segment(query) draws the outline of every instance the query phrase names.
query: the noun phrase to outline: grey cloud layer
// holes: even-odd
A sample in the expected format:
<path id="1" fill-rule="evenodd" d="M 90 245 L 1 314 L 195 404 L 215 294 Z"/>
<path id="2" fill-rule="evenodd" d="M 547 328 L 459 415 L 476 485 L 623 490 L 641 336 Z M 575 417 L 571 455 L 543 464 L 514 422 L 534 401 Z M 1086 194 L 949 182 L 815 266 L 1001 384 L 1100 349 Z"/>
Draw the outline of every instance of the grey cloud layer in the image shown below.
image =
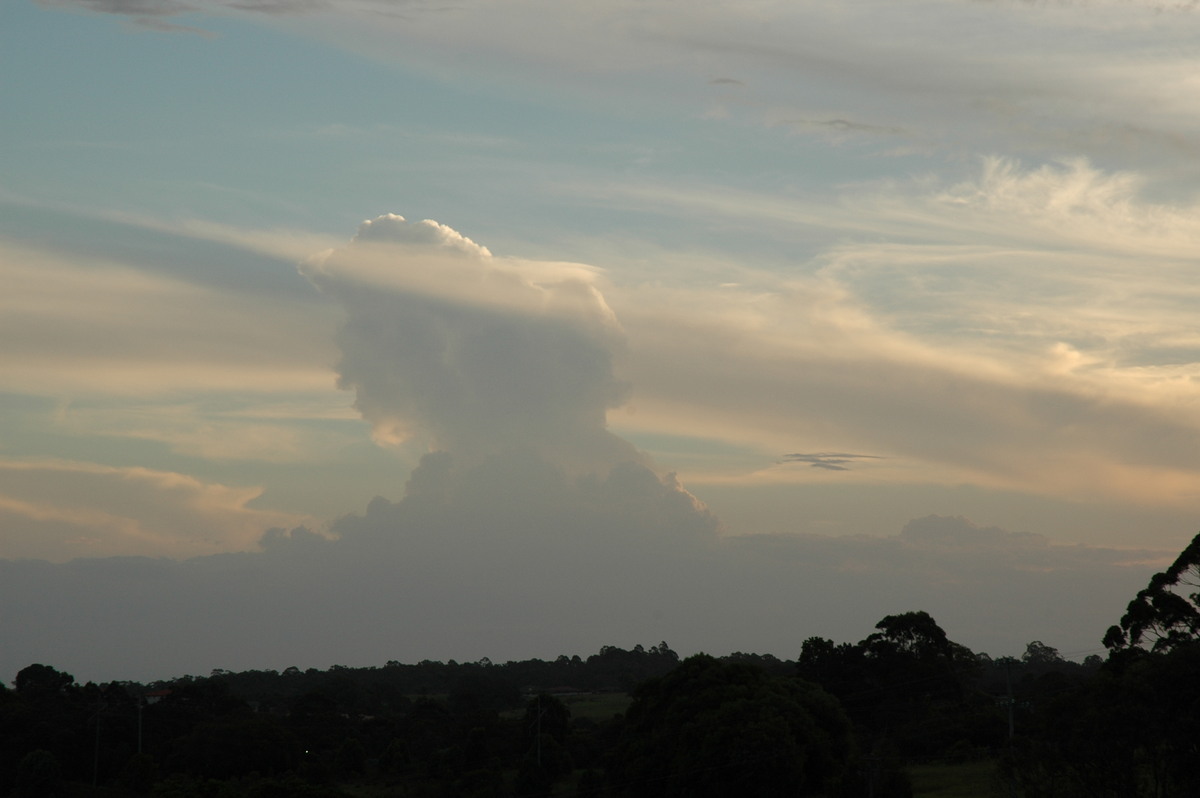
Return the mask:
<path id="1" fill-rule="evenodd" d="M 237 669 L 380 664 L 388 660 L 516 658 L 596 651 L 601 646 L 667 638 L 681 652 L 751 650 L 795 657 L 804 638 L 817 634 L 841 640 L 860 640 L 883 615 L 917 608 L 929 610 L 956 640 L 993 654 L 1016 654 L 1028 640 L 1041 639 L 1069 653 L 1099 650 L 1099 638 L 1166 553 L 1054 545 L 1034 536 L 976 527 L 963 519 L 923 518 L 892 538 L 771 536 L 718 540 L 712 518 L 643 467 L 628 465 L 602 481 L 575 481 L 544 463 L 522 463 L 518 480 L 513 463 L 495 459 L 447 481 L 445 464 L 433 457 L 414 476 L 409 496 L 397 504 L 377 499 L 363 515 L 348 516 L 334 525 L 341 538 L 332 541 L 301 530 L 268 534 L 264 552 L 175 561 L 126 558 L 80 560 L 63 564 L 0 560 L 0 633 L 7 642 L 0 656 L 0 677 L 7 678 L 32 661 L 48 662 L 85 678 L 160 678 L 219 667 Z"/>

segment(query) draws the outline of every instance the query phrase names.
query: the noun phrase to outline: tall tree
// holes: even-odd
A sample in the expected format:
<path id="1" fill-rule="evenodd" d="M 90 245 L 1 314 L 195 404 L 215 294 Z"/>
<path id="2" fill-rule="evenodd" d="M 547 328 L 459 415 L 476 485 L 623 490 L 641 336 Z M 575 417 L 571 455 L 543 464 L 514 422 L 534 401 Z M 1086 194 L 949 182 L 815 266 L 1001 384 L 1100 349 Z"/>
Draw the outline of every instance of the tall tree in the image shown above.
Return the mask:
<path id="1" fill-rule="evenodd" d="M 1118 625 L 1111 626 L 1102 641 L 1111 650 L 1148 646 L 1152 651 L 1165 651 L 1187 642 L 1200 638 L 1200 534 L 1197 534 L 1168 569 L 1153 576 L 1145 589 L 1141 590 L 1129 604 Z"/>

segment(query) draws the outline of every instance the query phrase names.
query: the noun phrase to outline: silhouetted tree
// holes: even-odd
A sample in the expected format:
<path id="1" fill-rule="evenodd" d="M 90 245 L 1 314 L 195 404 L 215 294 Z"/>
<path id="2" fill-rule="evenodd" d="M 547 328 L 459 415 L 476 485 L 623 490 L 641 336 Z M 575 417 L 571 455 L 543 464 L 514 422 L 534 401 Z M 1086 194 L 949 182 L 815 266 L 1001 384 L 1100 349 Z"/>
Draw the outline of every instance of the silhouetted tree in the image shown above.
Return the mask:
<path id="1" fill-rule="evenodd" d="M 819 795 L 831 789 L 843 775 L 853 750 L 849 723 L 833 698 L 814 684 L 792 677 L 772 677 L 756 667 L 741 662 L 726 663 L 702 654 L 684 660 L 676 670 L 637 687 L 613 766 L 614 785 L 634 796 L 738 796 Z"/>
<path id="2" fill-rule="evenodd" d="M 1118 625 L 1111 626 L 1102 642 L 1111 650 L 1148 645 L 1155 651 L 1163 651 L 1200 637 L 1200 569 L 1200 534 L 1197 534 L 1167 570 L 1154 575 L 1146 588 L 1139 592 L 1129 604 Z"/>
<path id="3" fill-rule="evenodd" d="M 59 671 L 52 667 L 42 664 L 32 664 L 22 669 L 17 673 L 14 683 L 16 690 L 23 693 L 37 692 L 44 693 L 60 693 L 74 683 L 74 678 L 71 674 Z"/>

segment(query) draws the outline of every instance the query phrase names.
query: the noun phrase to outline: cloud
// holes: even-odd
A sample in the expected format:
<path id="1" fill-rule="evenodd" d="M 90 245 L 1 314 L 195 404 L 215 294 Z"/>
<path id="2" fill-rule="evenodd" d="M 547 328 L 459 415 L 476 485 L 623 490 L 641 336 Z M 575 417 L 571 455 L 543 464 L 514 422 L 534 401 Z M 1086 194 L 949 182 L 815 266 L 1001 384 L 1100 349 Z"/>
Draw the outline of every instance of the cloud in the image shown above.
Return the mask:
<path id="1" fill-rule="evenodd" d="M 254 17 L 386 61 L 417 68 L 436 67 L 440 74 L 470 83 L 479 74 L 586 107 L 635 103 L 656 113 L 770 127 L 784 120 L 801 120 L 793 129 L 824 138 L 855 132 L 854 142 L 880 155 L 918 150 L 957 158 L 994 150 L 1037 159 L 1078 152 L 1111 157 L 1195 176 L 1197 149 L 1188 134 L 1198 122 L 1195 106 L 1187 102 L 1196 65 L 1187 47 L 1200 29 L 1200 16 L 1184 12 L 1185 3 L 1042 3 L 918 2 L 899 5 L 878 0 L 851 4 L 827 0 L 797 5 L 778 0 L 746 6 L 696 1 L 682 17 L 672 3 L 605 0 L 579 10 L 543 0 L 526 0 L 500 5 L 467 2 L 390 4 L 365 0 L 325 0 L 321 2 L 206 2 L 205 8 L 245 10 Z M 731 74 L 748 89 L 718 113 L 703 114 L 713 84 L 730 86 Z M 555 35 L 531 38 L 526 34 L 534 22 Z M 338 25 L 326 24 L 330 14 L 338 14 Z"/>
<path id="2" fill-rule="evenodd" d="M 266 14 L 298 14 L 329 9 L 337 6 L 336 0 L 224 0 L 224 5 L 234 9 Z M 388 4 L 375 4 L 384 7 Z"/>
<path id="3" fill-rule="evenodd" d="M 786 273 L 756 268 L 751 257 L 681 266 L 666 257 L 634 270 L 501 258 L 444 225 L 380 217 L 355 240 L 309 262 L 302 269 L 344 312 L 339 373 L 380 440 L 449 449 L 461 460 L 527 445 L 559 465 L 602 473 L 614 463 L 645 458 L 611 433 L 688 439 L 715 454 L 672 462 L 689 485 L 840 480 L 861 484 L 969 485 L 1065 501 L 1148 507 L 1195 508 L 1194 449 L 1200 428 L 1194 389 L 1200 341 L 1191 332 L 1198 215 L 1193 204 L 1149 201 L 1137 173 L 1104 171 L 1080 159 L 1029 168 L 1008 159 L 987 159 L 967 178 L 847 186 L 838 201 L 813 204 L 790 197 L 700 187 L 687 191 L 645 185 L 621 190 L 654 213 L 733 220 L 773 239 L 819 228 L 842 240 L 797 259 Z M 10 347 L 0 357 L 11 392 L 153 394 L 185 389 L 304 392 L 336 405 L 325 367 L 336 362 L 334 312 L 310 301 L 280 303 L 109 261 L 13 245 L 3 267 L 17 288 L 7 296 Z M 253 431 L 225 417 L 179 419 L 165 406 L 144 417 L 92 419 L 195 455 L 279 458 L 320 445 L 310 434 L 265 423 Z M 189 223 L 170 232 L 282 256 L 327 239 Z M 849 470 L 767 466 L 783 452 L 875 452 L 871 467 Z"/>
<path id="4" fill-rule="evenodd" d="M 817 634 L 848 642 L 863 638 L 882 616 L 924 608 L 958 641 L 995 655 L 1019 653 L 1030 639 L 1042 639 L 1067 652 L 1097 651 L 1104 631 L 1157 566 L 1159 553 L 1054 545 L 1041 538 L 975 526 L 964 519 L 921 518 L 892 537 L 762 536 L 716 539 L 712 518 L 644 467 L 628 465 L 599 480 L 573 479 L 536 458 L 518 465 L 498 458 L 457 472 L 432 454 L 417 471 L 402 502 L 375 501 L 363 512 L 337 521 L 334 540 L 300 529 L 268 533 L 261 552 L 199 557 L 179 562 L 138 557 L 82 559 L 66 563 L 0 560 L 0 632 L 7 643 L 0 653 L 0 673 L 11 675 L 32 661 L 48 662 L 86 679 L 151 679 L 210 670 L 380 664 L 392 660 L 549 657 L 665 638 L 680 652 L 749 650 L 793 657 L 806 637 Z"/>
<path id="5" fill-rule="evenodd" d="M 79 7 L 93 12 L 152 19 L 162 17 L 217 10 L 224 8 L 272 14 L 279 13 L 286 14 L 299 13 L 337 6 L 336 0 L 187 0 L 87 0 L 37 0 L 38 4 L 54 7 Z M 162 30 L 174 30 L 174 26 Z"/>
<path id="6" fill-rule="evenodd" d="M 144 555 L 182 557 L 255 548 L 264 528 L 275 525 L 293 525 L 306 520 L 298 514 L 253 509 L 247 506 L 261 494 L 261 488 L 228 486 L 177 473 L 137 467 L 119 467 L 83 462 L 55 460 L 0 459 L 0 514 L 6 532 L 0 544 L 0 558 L 34 557 L 61 560 L 82 556 Z"/>
<path id="7" fill-rule="evenodd" d="M 525 448 L 580 467 L 603 466 L 641 458 L 634 449 L 606 431 L 606 411 L 623 402 L 629 388 L 613 374 L 613 357 L 623 341 L 620 328 L 598 289 L 597 271 L 577 264 L 538 263 L 493 257 L 489 251 L 449 228 L 432 221 L 410 223 L 395 214 L 364 222 L 352 243 L 303 264 L 303 273 L 344 308 L 347 320 L 336 337 L 343 356 L 337 365 L 340 387 L 355 390 L 357 407 L 382 441 L 400 441 L 417 434 L 434 446 L 465 457 Z"/>
<path id="8" fill-rule="evenodd" d="M 1067 561 L 1072 560 L 1077 553 L 1060 546 L 1052 549 L 1046 536 L 1020 532 L 1011 532 L 995 527 L 980 527 L 961 516 L 949 517 L 932 515 L 924 518 L 912 520 L 905 525 L 898 536 L 904 543 L 927 549 L 953 549 L 977 554 L 982 550 L 1008 551 L 1018 554 L 1031 555 L 1037 559 L 1036 568 L 1054 569 L 1054 565 L 1048 555 L 1055 551 L 1068 554 Z M 1096 553 L 1102 557 L 1115 555 L 1119 562 L 1129 562 L 1132 553 L 1134 561 L 1139 557 L 1161 558 L 1162 552 L 1147 553 L 1115 552 L 1111 550 L 1096 549 Z"/>
<path id="9" fill-rule="evenodd" d="M 298 461 L 340 441 L 275 422 L 274 403 L 296 396 L 333 406 L 331 364 L 379 440 L 436 450 L 412 476 L 403 502 L 381 501 L 336 523 L 338 541 L 303 532 L 268 534 L 264 552 L 167 564 L 98 561 L 39 570 L 81 603 L 94 593 L 90 568 L 115 580 L 153 572 L 178 583 L 196 654 L 224 650 L 205 607 L 233 619 L 247 658 L 304 653 L 306 623 L 362 658 L 410 636 L 417 657 L 529 644 L 551 653 L 639 635 L 704 647 L 716 628 L 732 646 L 787 651 L 778 631 L 807 624 L 829 635 L 915 605 L 949 608 L 980 637 L 1052 605 L 1080 629 L 1098 618 L 1131 572 L 1110 550 L 1076 550 L 955 520 L 919 521 L 892 538 L 714 540 L 716 523 L 675 480 L 648 471 L 648 459 L 609 430 L 688 441 L 700 465 L 683 480 L 752 484 L 973 486 L 993 495 L 1053 497 L 1059 511 L 1110 506 L 1197 510 L 1197 449 L 1196 206 L 1143 181 L 1163 164 L 1185 188 L 1194 182 L 1194 15 L 1158 16 L 1135 4 L 832 3 L 696 4 L 682 17 L 670 3 L 431 3 L 82 0 L 71 5 L 165 27 L 183 13 L 229 15 L 320 39 L 471 87 L 483 73 L 499 95 L 603 114 L 604 103 L 673 131 L 704 124 L 707 139 L 754 150 L 722 133 L 751 128 L 780 147 L 777 163 L 804 162 L 813 141 L 768 128 L 796 119 L 808 133 L 887 132 L 899 143 L 854 137 L 867 156 L 927 146 L 956 177 L 845 185 L 835 196 L 817 174 L 771 171 L 778 193 L 652 180 L 700 159 L 680 134 L 677 154 L 651 163 L 623 186 L 562 185 L 563 199 L 620 212 L 661 241 L 681 221 L 678 272 L 647 256 L 636 271 L 504 258 L 442 224 L 386 216 L 366 222 L 353 243 L 187 222 L 156 229 L 281 257 L 327 248 L 301 268 L 345 316 L 335 347 L 333 313 L 226 272 L 224 256 L 175 267 L 177 250 L 159 266 L 42 245 L 4 245 L 0 307 L 0 389 L 63 398 L 60 432 L 114 434 L 204 460 Z M 3 494 L 19 554 L 50 540 L 59 559 L 95 537 L 98 552 L 190 553 L 252 546 L 255 530 L 296 520 L 255 513 L 256 490 L 198 467 L 136 472 L 123 466 L 39 465 L 11 456 Z M 727 263 L 704 269 L 689 255 L 722 231 L 739 231 Z M 713 75 L 738 75 L 720 122 L 695 112 L 713 99 Z M 180 394 L 254 395 L 255 419 Z M 977 151 L 1025 154 L 1029 166 L 1005 157 L 966 167 Z M 126 597 L 84 607 L 123 618 Z M 975 602 L 994 608 L 976 630 L 966 610 Z M 476 187 L 485 180 L 471 159 L 457 165 Z M 297 633 L 284 649 L 263 630 Z M 920 172 L 934 162 L 911 160 L 895 168 Z M 555 35 L 529 38 L 531 18 Z M 1094 156 L 1042 163 L 1062 152 Z M 192 505 L 199 520 L 175 522 Z M 1113 159 L 1146 169 L 1112 170 Z M 848 614 L 826 609 L 839 596 Z"/>
<path id="10" fill-rule="evenodd" d="M 186 33 L 196 35 L 206 38 L 213 38 L 215 34 L 205 29 L 171 23 L 159 17 L 141 17 L 133 21 L 139 26 L 154 31 L 166 33 Z"/>
<path id="11" fill-rule="evenodd" d="M 728 539 L 731 558 L 746 557 L 765 570 L 768 560 L 798 579 L 818 579 L 840 602 L 927 608 L 958 642 L 994 655 L 1015 654 L 1031 639 L 1057 638 L 1066 650 L 1098 653 L 1103 630 L 1121 613 L 1124 603 L 1143 586 L 1147 576 L 1174 556 L 1170 550 L 1055 544 L 1044 536 L 979 526 L 962 517 L 929 516 L 908 522 L 897 536 L 754 535 Z M 844 634 L 826 633 L 835 639 L 846 639 Z"/>
<path id="12" fill-rule="evenodd" d="M 246 401 L 174 402 L 167 400 L 151 404 L 74 401 L 60 405 L 54 417 L 53 431 L 83 436 L 98 436 L 149 441 L 165 444 L 175 454 L 215 461 L 249 461 L 295 465 L 336 460 L 339 452 L 357 443 L 361 431 L 357 416 L 352 409 L 315 401 L 286 401 L 286 397 L 280 401 Z"/>
<path id="13" fill-rule="evenodd" d="M 916 584 L 931 577 L 943 587 L 966 585 L 972 573 L 990 574 L 989 579 L 1008 574 L 1055 574 L 1065 579 L 1072 574 L 1088 573 L 1098 570 L 1129 568 L 1138 571 L 1159 567 L 1173 556 L 1171 551 L 1151 548 L 1116 548 L 1053 543 L 1045 535 L 1005 530 L 995 526 L 979 526 L 965 517 L 932 515 L 908 521 L 897 535 L 878 537 L 862 535 L 837 536 L 776 534 L 729 537 L 730 546 L 751 549 L 840 573 L 851 572 L 881 576 L 892 573 Z"/>
<path id="14" fill-rule="evenodd" d="M 1200 163 L 1191 132 L 1199 120 L 1191 96 L 1196 63 L 1187 47 L 1200 31 L 1200 19 L 1186 2 L 992 3 L 934 1 L 898 4 L 874 0 L 852 4 L 822 0 L 798 6 L 778 0 L 752 6 L 699 1 L 682 17 L 672 3 L 604 0 L 580 9 L 542 0 L 505 3 L 357 0 L 56 0 L 54 4 L 124 15 L 147 24 L 178 14 L 237 16 L 252 23 L 273 25 L 387 62 L 436 73 L 469 85 L 480 75 L 585 108 L 641 106 L 652 112 L 715 124 L 771 127 L 791 121 L 794 132 L 854 145 L 876 155 L 932 154 L 953 160 L 992 151 L 1039 159 L 1073 153 L 1139 164 L 1188 191 Z M 749 88 L 715 112 L 706 112 L 713 83 L 728 85 L 729 74 Z M 532 24 L 555 35 L 529 38 Z"/>
<path id="15" fill-rule="evenodd" d="M 848 453 L 828 452 L 818 453 L 791 453 L 783 455 L 782 462 L 787 463 L 804 463 L 814 468 L 838 471 L 848 471 L 850 465 L 864 460 L 881 459 L 877 456 Z"/>
<path id="16" fill-rule="evenodd" d="M 329 392 L 328 365 L 333 359 L 331 318 L 324 318 L 308 297 L 265 295 L 254 286 L 254 275 L 243 272 L 224 285 L 205 285 L 145 265 L 10 241 L 0 241 L 0 276 L 10 288 L 0 298 L 0 336 L 7 344 L 0 353 L 0 390 L 46 395 L 79 394 L 148 397 L 183 391 Z"/>
<path id="17" fill-rule="evenodd" d="M 182 561 L 135 558 L 88 558 L 53 566 L 43 562 L 0 560 L 0 632 L 6 639 L 0 672 L 29 657 L 94 674 L 151 676 L 260 662 L 363 661 L 491 654 L 506 657 L 603 645 L 592 641 L 652 636 L 689 612 L 679 568 L 700 579 L 715 542 L 716 520 L 675 483 L 634 462 L 617 465 L 605 476 L 571 476 L 532 454 L 496 455 L 464 468 L 453 467 L 451 454 L 429 454 L 412 475 L 403 501 L 374 500 L 363 514 L 343 517 L 330 527 L 331 538 L 302 529 L 272 530 L 262 536 L 262 552 L 201 557 Z M 111 642 L 87 654 L 99 637 Z"/>
<path id="18" fill-rule="evenodd" d="M 94 12 L 141 17 L 170 16 L 189 12 L 195 9 L 194 5 L 176 0 L 38 0 L 40 5 L 62 7 L 77 6 Z"/>
<path id="19" fill-rule="evenodd" d="M 906 131 L 902 128 L 894 126 L 885 126 L 839 118 L 784 118 L 777 122 L 798 132 L 822 132 L 836 141 L 842 141 L 854 134 L 862 134 L 874 136 L 899 136 L 906 135 Z"/>
<path id="20" fill-rule="evenodd" d="M 289 16 L 331 11 L 354 12 L 366 11 L 388 15 L 396 15 L 395 4 L 389 0 L 36 0 L 39 4 L 55 7 L 79 7 L 90 11 L 133 17 L 138 24 L 146 24 L 165 16 L 204 13 L 217 13 L 231 10 L 271 16 Z M 180 26 L 150 24 L 154 29 L 169 31 L 180 30 Z"/>
<path id="21" fill-rule="evenodd" d="M 323 529 L 251 507 L 259 492 L 165 471 L 12 459 L 0 462 L 0 509 L 10 521 L 9 558 L 56 540 L 55 556 L 79 552 L 79 538 L 92 537 L 96 553 L 215 554 L 182 560 L 89 557 L 59 564 L 0 560 L 0 631 L 7 643 L 0 666 L 11 671 L 38 660 L 97 678 L 156 678 L 187 670 L 376 663 L 396 659 L 548 656 L 664 638 L 681 650 L 758 650 L 791 656 L 811 633 L 856 641 L 883 615 L 916 608 L 929 610 L 957 641 L 995 652 L 1014 653 L 1029 639 L 1045 639 L 1068 651 L 1091 645 L 1164 556 L 1161 552 L 1056 545 L 1044 537 L 977 526 L 962 518 L 919 518 L 894 536 L 724 535 L 718 520 L 671 475 L 658 475 L 635 448 L 608 431 L 605 416 L 627 396 L 615 364 L 620 360 L 638 380 L 637 416 L 650 415 L 652 428 L 776 445 L 808 439 L 833 446 L 796 450 L 792 459 L 817 475 L 871 458 L 870 474 L 921 480 L 949 476 L 1031 487 L 1013 463 L 1033 456 L 1071 463 L 1082 481 L 1096 478 L 1095 440 L 1112 448 L 1111 430 L 1145 419 L 1137 410 L 1014 379 L 1010 369 L 889 328 L 833 271 L 808 280 L 769 281 L 749 270 L 708 290 L 622 285 L 587 265 L 501 258 L 445 225 L 387 215 L 364 223 L 355 239 L 301 265 L 304 274 L 342 308 L 340 378 L 380 437 L 402 426 L 435 448 L 412 473 L 400 502 L 380 498 Z M 119 413 L 106 418 L 125 432 L 171 441 L 152 411 L 137 424 Z M 1077 443 L 1063 455 L 1047 440 L 1065 418 L 1107 433 L 1093 440 L 1071 427 L 1057 441 Z M 268 405 L 257 411 L 269 419 L 283 415 Z M 1158 432 L 1179 440 L 1178 426 Z"/>
<path id="22" fill-rule="evenodd" d="M 623 371 L 635 386 L 636 415 L 614 414 L 615 427 L 626 434 L 695 435 L 764 452 L 871 452 L 887 459 L 846 477 L 868 483 L 966 484 L 1080 501 L 1197 508 L 1193 447 L 1200 444 L 1200 416 L 1196 396 L 1200 342 L 1192 333 L 1200 233 L 1196 205 L 1147 200 L 1136 174 L 1107 172 L 1080 160 L 1030 168 L 1005 159 L 986 159 L 971 178 L 947 184 L 928 179 L 844 188 L 840 200 L 819 205 L 793 197 L 697 187 L 690 191 L 648 187 L 623 189 L 625 199 L 643 190 L 646 211 L 738 220 L 764 236 L 800 241 L 809 234 L 843 239 L 798 257 L 786 271 L 757 269 L 734 254 L 707 286 L 690 275 L 648 283 L 613 268 L 607 297 L 621 318 L 630 344 Z M 818 469 L 766 468 L 753 472 L 730 463 L 730 469 L 683 473 L 690 485 L 708 481 L 818 480 Z"/>

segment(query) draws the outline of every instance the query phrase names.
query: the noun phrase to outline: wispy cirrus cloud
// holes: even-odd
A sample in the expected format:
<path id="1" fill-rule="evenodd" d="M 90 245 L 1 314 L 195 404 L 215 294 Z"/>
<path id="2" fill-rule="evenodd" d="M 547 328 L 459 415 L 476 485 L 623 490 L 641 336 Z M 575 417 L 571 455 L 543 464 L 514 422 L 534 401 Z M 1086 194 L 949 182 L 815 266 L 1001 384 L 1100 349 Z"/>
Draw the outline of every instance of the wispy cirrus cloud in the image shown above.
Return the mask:
<path id="1" fill-rule="evenodd" d="M 62 561 L 82 556 L 102 557 L 120 555 L 183 557 L 256 548 L 264 528 L 296 524 L 309 520 L 299 514 L 254 509 L 247 506 L 262 494 L 261 487 L 239 487 L 204 481 L 188 475 L 139 467 L 121 467 L 78 461 L 0 458 L 0 513 L 6 531 L 0 544 L 0 557 L 8 559 L 33 558 Z"/>
<path id="2" fill-rule="evenodd" d="M 62 403 L 54 415 L 52 429 L 59 434 L 146 441 L 164 445 L 174 454 L 216 462 L 244 461 L 293 465 L 336 461 L 341 453 L 357 444 L 361 431 L 358 414 L 350 407 L 308 397 L 293 399 L 268 395 L 240 401 L 174 401 L 169 399 L 151 403 L 104 400 L 78 400 Z"/>
<path id="3" fill-rule="evenodd" d="M 989 151 L 1039 158 L 1078 153 L 1137 164 L 1179 182 L 1200 167 L 1190 132 L 1199 120 L 1191 97 L 1197 63 L 1186 47 L 1200 31 L 1200 17 L 1189 3 L 996 3 L 927 1 L 900 5 L 874 0 L 849 4 L 824 0 L 799 7 L 779 0 L 747 7 L 711 2 L 694 3 L 683 17 L 672 4 L 607 0 L 572 9 L 544 0 L 523 0 L 501 6 L 476 2 L 391 2 L 363 0 L 39 0 L 44 4 L 111 13 L 162 26 L 168 17 L 235 14 L 244 19 L 274 25 L 388 62 L 471 80 L 472 75 L 557 93 L 567 102 L 612 103 L 612 98 L 685 116 L 790 129 L 798 135 L 866 147 L 877 155 L 938 152 L 958 159 Z M 739 89 L 712 112 L 713 87 Z M 531 37 L 527 32 L 534 26 L 554 35 Z"/>
<path id="4" fill-rule="evenodd" d="M 1196 472 L 1187 450 L 1200 441 L 1200 401 L 1193 386 L 1200 371 L 1200 343 L 1192 333 L 1200 216 L 1192 205 L 1149 202 L 1133 174 L 1107 173 L 1081 161 L 1028 169 L 1008 160 L 986 160 L 974 178 L 947 186 L 933 182 L 847 187 L 839 201 L 824 207 L 776 195 L 638 188 L 658 200 L 658 213 L 724 214 L 778 235 L 800 236 L 794 229 L 842 231 L 848 240 L 817 249 L 788 273 L 730 266 L 731 280 L 719 286 L 642 286 L 628 291 L 617 276 L 609 296 L 631 339 L 629 365 L 638 414 L 614 419 L 622 428 L 705 429 L 715 438 L 777 450 L 781 440 L 799 452 L 871 452 L 888 458 L 869 469 L 870 479 L 957 481 L 1080 498 L 1119 495 L 1139 502 L 1193 503 Z M 801 470 L 767 468 L 760 479 L 802 478 Z"/>
<path id="5" fill-rule="evenodd" d="M 10 288 L 0 300 L 0 335 L 7 343 L 0 355 L 0 391 L 54 395 L 69 393 L 144 396 L 186 389 L 205 391 L 229 390 L 279 392 L 329 391 L 329 365 L 333 359 L 330 319 L 304 312 L 304 299 L 264 298 L 255 292 L 231 285 L 221 288 L 114 259 L 62 252 L 58 249 L 13 241 L 0 241 L 0 273 Z"/>

